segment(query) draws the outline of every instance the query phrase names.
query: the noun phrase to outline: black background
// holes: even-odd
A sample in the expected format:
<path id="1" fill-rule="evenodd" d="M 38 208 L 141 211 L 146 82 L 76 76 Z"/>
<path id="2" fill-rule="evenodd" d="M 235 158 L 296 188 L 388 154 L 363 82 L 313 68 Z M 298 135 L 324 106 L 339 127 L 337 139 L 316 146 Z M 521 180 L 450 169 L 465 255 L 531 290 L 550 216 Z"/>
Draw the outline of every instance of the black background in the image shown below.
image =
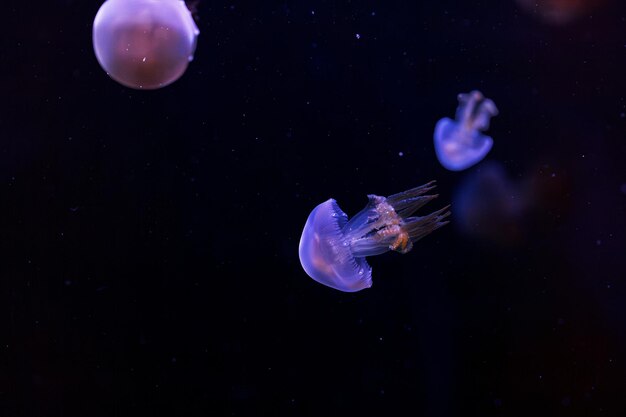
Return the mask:
<path id="1" fill-rule="evenodd" d="M 0 415 L 5 416 L 343 416 L 347 415 L 488 416 L 623 416 L 626 411 L 626 118 L 626 4 L 618 0 L 588 11 L 569 25 L 552 25 L 520 9 L 512 0 L 470 1 L 318 1 L 200 2 L 198 11 L 200 35 L 194 61 L 179 82 L 157 91 L 132 91 L 110 80 L 96 62 L 91 43 L 92 22 L 101 2 L 58 0 L 37 3 L 11 0 L 2 5 L 0 148 L 0 352 Z M 312 207 L 333 196 L 349 216 L 364 207 L 368 193 L 388 195 L 437 179 L 440 196 L 425 212 L 451 202 L 462 179 L 490 161 L 500 161 L 513 183 L 531 179 L 548 195 L 519 224 L 524 236 L 507 242 L 461 233 L 453 215 L 451 224 L 424 239 L 405 257 L 394 253 L 371 258 L 375 286 L 354 294 L 340 293 L 311 281 L 300 267 L 297 251 L 301 230 Z M 431 145 L 436 120 L 454 114 L 457 93 L 479 89 L 501 109 L 489 131 L 496 144 L 484 162 L 462 173 L 449 172 L 439 165 Z"/>

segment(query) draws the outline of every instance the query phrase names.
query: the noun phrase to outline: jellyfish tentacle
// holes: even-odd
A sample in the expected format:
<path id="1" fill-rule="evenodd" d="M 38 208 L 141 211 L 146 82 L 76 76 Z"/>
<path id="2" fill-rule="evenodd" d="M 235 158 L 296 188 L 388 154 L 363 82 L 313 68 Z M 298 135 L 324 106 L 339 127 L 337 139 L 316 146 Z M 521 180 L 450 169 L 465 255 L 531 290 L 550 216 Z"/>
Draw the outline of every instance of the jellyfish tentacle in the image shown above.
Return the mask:
<path id="1" fill-rule="evenodd" d="M 449 223 L 446 219 L 452 213 L 449 211 L 450 205 L 448 205 L 424 217 L 412 217 L 405 220 L 403 227 L 404 232 L 410 236 L 411 242 L 416 242 L 427 235 Z"/>
<path id="2" fill-rule="evenodd" d="M 393 206 L 397 214 L 402 218 L 407 218 L 417 211 L 419 209 L 431 201 L 439 197 L 436 193 L 435 195 L 431 195 L 409 198 L 411 199 L 404 200 L 397 204 Z"/>
<path id="3" fill-rule="evenodd" d="M 420 196 L 430 191 L 436 187 L 436 180 L 432 180 L 427 183 L 423 185 L 398 193 L 391 195 L 385 199 L 394 207 L 398 202 L 411 198 Z"/>

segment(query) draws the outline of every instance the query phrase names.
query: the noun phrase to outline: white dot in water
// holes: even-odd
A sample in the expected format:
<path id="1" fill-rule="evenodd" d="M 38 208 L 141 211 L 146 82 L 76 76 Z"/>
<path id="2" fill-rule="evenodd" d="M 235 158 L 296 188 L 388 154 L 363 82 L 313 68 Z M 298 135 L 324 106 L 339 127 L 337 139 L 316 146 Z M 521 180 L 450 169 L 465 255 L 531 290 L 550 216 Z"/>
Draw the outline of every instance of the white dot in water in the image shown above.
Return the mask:
<path id="1" fill-rule="evenodd" d="M 361 36 L 358 32 L 356 35 L 356 38 L 357 40 L 361 38 Z"/>
<path id="2" fill-rule="evenodd" d="M 401 150 L 398 154 L 400 157 L 404 156 L 404 154 Z"/>

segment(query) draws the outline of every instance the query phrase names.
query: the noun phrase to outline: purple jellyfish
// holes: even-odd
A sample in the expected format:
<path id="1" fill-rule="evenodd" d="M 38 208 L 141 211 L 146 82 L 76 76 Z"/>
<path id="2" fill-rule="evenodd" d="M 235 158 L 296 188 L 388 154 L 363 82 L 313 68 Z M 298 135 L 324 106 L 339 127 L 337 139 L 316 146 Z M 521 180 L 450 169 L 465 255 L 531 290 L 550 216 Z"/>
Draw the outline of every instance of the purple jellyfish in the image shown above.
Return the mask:
<path id="1" fill-rule="evenodd" d="M 107 0 L 102 5 L 95 18 L 93 26 L 93 43 L 96 56 L 100 64 L 110 77 L 125 86 L 137 89 L 157 89 L 170 84 L 182 76 L 193 56 L 199 31 L 183 0 Z"/>
<path id="2" fill-rule="evenodd" d="M 339 207 L 334 199 L 330 199 L 314 208 L 307 220 L 300 240 L 299 253 L 301 264 L 306 273 L 317 282 L 344 292 L 355 292 L 372 286 L 372 270 L 365 257 L 381 254 L 391 250 L 404 254 L 410 251 L 416 241 L 448 223 L 444 219 L 449 216 L 449 205 L 423 217 L 408 217 L 438 195 L 423 195 L 435 187 L 434 181 L 419 187 L 387 197 L 368 195 L 369 201 L 365 208 L 350 219 Z"/>
<path id="3" fill-rule="evenodd" d="M 490 118 L 497 115 L 498 111 L 493 101 L 487 99 L 478 91 L 472 91 L 470 94 L 458 94 L 459 105 L 456 112 L 456 121 L 445 117 L 437 123 L 434 135 L 434 142 L 436 154 L 441 164 L 450 171 L 460 171 L 466 169 L 482 160 L 492 148 L 493 142 L 492 138 L 479 132 L 489 129 Z"/>

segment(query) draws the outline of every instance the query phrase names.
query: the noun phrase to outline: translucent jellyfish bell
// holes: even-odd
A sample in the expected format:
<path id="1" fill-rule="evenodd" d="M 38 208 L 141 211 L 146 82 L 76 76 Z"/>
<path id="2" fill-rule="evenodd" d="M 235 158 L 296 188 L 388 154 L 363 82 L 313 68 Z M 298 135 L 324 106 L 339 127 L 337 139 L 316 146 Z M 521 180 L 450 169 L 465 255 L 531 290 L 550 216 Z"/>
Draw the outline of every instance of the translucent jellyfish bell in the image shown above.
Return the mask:
<path id="1" fill-rule="evenodd" d="M 138 89 L 156 89 L 167 85 L 177 80 L 185 71 L 193 56 L 199 31 L 183 0 L 106 0 L 100 8 L 95 18 L 93 28 L 93 43 L 96 56 L 100 64 L 110 77 L 125 86 Z"/>
<path id="2" fill-rule="evenodd" d="M 311 278 L 320 283 L 344 292 L 355 292 L 372 286 L 372 270 L 365 257 L 377 255 L 393 250 L 404 254 L 412 249 L 413 243 L 449 222 L 443 220 L 450 214 L 448 206 L 423 217 L 410 217 L 414 212 L 438 195 L 424 195 L 435 187 L 434 181 L 419 187 L 387 197 L 368 195 L 369 201 L 366 207 L 349 220 L 347 215 L 341 210 L 334 199 L 330 199 L 316 207 L 309 216 L 305 225 L 300 242 L 299 255 L 302 267 Z"/>
<path id="3" fill-rule="evenodd" d="M 487 99 L 478 91 L 472 91 L 470 94 L 458 94 L 459 105 L 456 112 L 456 121 L 445 117 L 437 123 L 434 135 L 434 142 L 436 154 L 441 164 L 449 170 L 458 171 L 466 169 L 482 160 L 492 148 L 493 142 L 492 138 L 481 133 L 489 128 L 490 118 L 497 115 L 498 111 L 493 101 Z"/>

